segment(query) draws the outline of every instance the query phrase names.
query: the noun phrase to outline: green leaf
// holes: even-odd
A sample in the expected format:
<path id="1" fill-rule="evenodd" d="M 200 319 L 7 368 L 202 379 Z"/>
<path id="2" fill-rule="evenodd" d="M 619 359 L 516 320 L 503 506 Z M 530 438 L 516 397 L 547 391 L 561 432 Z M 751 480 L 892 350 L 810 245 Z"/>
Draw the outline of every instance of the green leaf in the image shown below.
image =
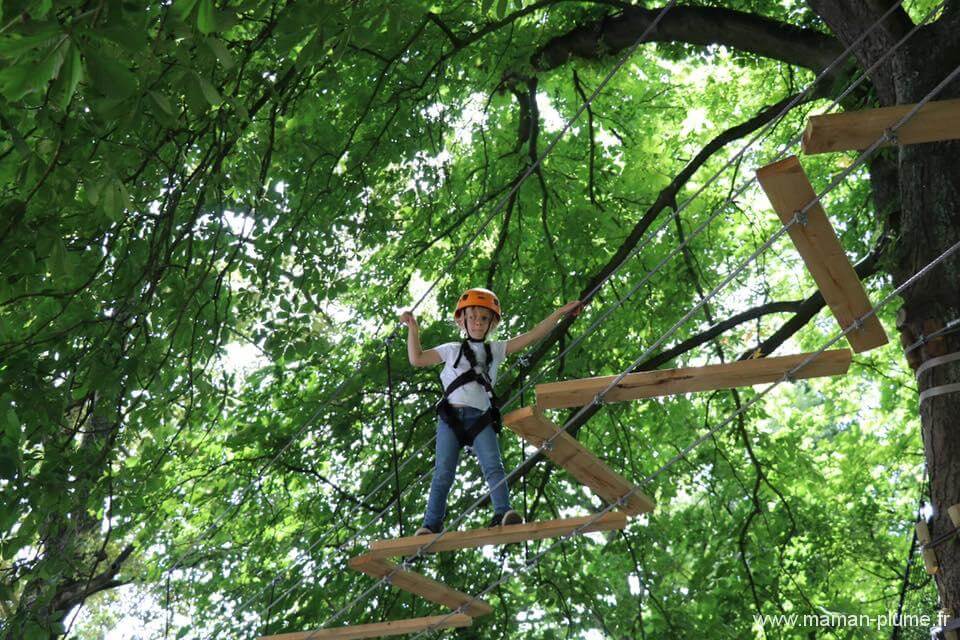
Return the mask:
<path id="1" fill-rule="evenodd" d="M 39 2 L 31 3 L 29 10 L 29 14 L 35 21 L 43 18 L 51 11 L 53 4 L 53 0 L 40 0 Z"/>
<path id="2" fill-rule="evenodd" d="M 35 81 L 36 79 L 31 68 L 26 65 L 12 66 L 0 71 L 0 91 L 8 100 L 13 101 L 19 100 L 32 91 L 36 90 Z"/>
<path id="3" fill-rule="evenodd" d="M 6 451 L 0 451 L 0 478 L 7 479 L 13 479 L 17 474 L 19 467 L 17 458 L 15 457 L 16 452 L 12 450 L 8 450 Z"/>
<path id="4" fill-rule="evenodd" d="M 2 427 L 3 438 L 7 445 L 19 447 L 21 440 L 21 424 L 9 396 L 4 396 L 2 403 L 2 409 L 0 409 L 0 427 Z"/>
<path id="5" fill-rule="evenodd" d="M 325 41 L 322 28 L 318 28 L 315 33 L 301 50 L 297 58 L 297 63 L 298 67 L 304 67 L 318 61 L 326 52 Z"/>
<path id="6" fill-rule="evenodd" d="M 490 10 L 493 5 L 493 0 L 483 0 L 481 4 L 481 14 L 488 14 Z"/>
<path id="7" fill-rule="evenodd" d="M 70 268 L 70 261 L 68 252 L 62 238 L 58 238 L 53 246 L 53 250 L 50 256 L 48 266 L 52 275 L 57 279 L 68 279 L 71 273 Z"/>
<path id="8" fill-rule="evenodd" d="M 138 25 L 131 24 L 126 22 L 121 22 L 116 24 L 112 24 L 101 29 L 96 33 L 118 44 L 128 52 L 134 54 L 140 54 L 149 44 L 146 31 Z"/>
<path id="9" fill-rule="evenodd" d="M 186 21 L 197 3 L 197 0 L 177 0 L 173 3 L 172 10 L 175 15 L 182 20 Z"/>
<path id="10" fill-rule="evenodd" d="M 211 105 L 216 106 L 222 102 L 222 97 L 214 86 L 207 80 L 198 74 L 194 74 L 200 89 L 204 97 Z"/>
<path id="11" fill-rule="evenodd" d="M 61 40 L 48 50 L 42 53 L 39 60 L 25 60 L 16 65 L 12 65 L 0 72 L 0 92 L 11 101 L 16 101 L 31 93 L 40 92 L 45 88 L 49 81 L 56 77 L 63 62 L 67 51 L 66 40 Z"/>
<path id="12" fill-rule="evenodd" d="M 115 179 L 107 183 L 101 194 L 101 199 L 102 209 L 109 219 L 115 222 L 120 221 L 123 217 L 124 210 L 129 206 L 129 197 L 125 187 L 120 180 Z"/>
<path id="13" fill-rule="evenodd" d="M 23 636 L 24 640 L 46 640 L 50 637 L 50 633 L 34 622 L 28 622 L 23 630 Z"/>
<path id="14" fill-rule="evenodd" d="M 167 97 L 155 91 L 152 90 L 148 92 L 154 102 L 162 111 L 168 115 L 173 116 L 174 114 L 171 104 Z"/>
<path id="15" fill-rule="evenodd" d="M 136 76 L 126 67 L 114 59 L 106 56 L 92 47 L 87 47 L 84 52 L 88 71 L 94 86 L 101 94 L 107 97 L 122 100 L 131 97 L 138 89 L 138 82 Z"/>
<path id="16" fill-rule="evenodd" d="M 206 35 L 216 32 L 218 28 L 217 14 L 212 0 L 199 0 L 197 24 L 199 30 Z"/>
<path id="17" fill-rule="evenodd" d="M 104 182 L 94 181 L 88 181 L 84 180 L 84 193 L 89 203 L 95 206 L 99 204 L 101 198 L 101 194 L 104 186 Z"/>
<path id="18" fill-rule="evenodd" d="M 508 4 L 507 0 L 498 0 L 496 10 L 496 15 L 498 19 L 502 19 L 506 14 L 507 4 Z"/>
<path id="19" fill-rule="evenodd" d="M 83 75 L 82 61 L 79 52 L 75 46 L 70 46 L 66 56 L 65 62 L 61 69 L 58 79 L 57 85 L 57 105 L 62 111 L 66 110 L 70 102 Z"/>
<path id="20" fill-rule="evenodd" d="M 60 34 L 59 24 L 49 23 L 31 34 L 13 33 L 0 37 L 0 56 L 11 58 L 15 58 L 27 52 L 53 44 Z"/>
<path id="21" fill-rule="evenodd" d="M 216 38 L 209 38 L 204 41 L 206 45 L 216 57 L 226 71 L 234 67 L 236 63 L 235 58 L 225 44 L 220 40 Z"/>

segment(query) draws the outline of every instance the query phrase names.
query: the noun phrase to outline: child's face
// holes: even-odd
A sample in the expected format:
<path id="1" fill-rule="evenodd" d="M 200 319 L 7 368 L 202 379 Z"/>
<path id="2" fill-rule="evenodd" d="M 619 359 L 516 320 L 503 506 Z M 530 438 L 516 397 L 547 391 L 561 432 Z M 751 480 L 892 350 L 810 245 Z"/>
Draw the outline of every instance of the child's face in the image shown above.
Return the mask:
<path id="1" fill-rule="evenodd" d="M 487 308 L 471 306 L 466 308 L 459 319 L 459 324 L 467 331 L 470 338 L 477 340 L 483 339 L 491 328 L 494 322 L 494 314 Z"/>

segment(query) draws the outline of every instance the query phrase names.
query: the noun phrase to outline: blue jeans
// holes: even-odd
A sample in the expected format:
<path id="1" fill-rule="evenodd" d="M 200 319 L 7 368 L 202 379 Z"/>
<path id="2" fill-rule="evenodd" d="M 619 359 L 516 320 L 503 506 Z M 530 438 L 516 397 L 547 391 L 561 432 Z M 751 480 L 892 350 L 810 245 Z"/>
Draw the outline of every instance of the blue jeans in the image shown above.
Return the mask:
<path id="1" fill-rule="evenodd" d="M 460 445 L 451 427 L 443 420 L 439 418 L 437 427 L 436 448 L 436 462 L 423 524 L 435 531 L 441 531 L 446 509 L 447 498 L 455 477 L 460 453 Z M 472 447 L 490 490 L 495 514 L 501 514 L 510 509 L 509 494 L 507 483 L 503 482 L 505 475 L 497 438 L 492 426 L 488 425 L 475 438 Z M 467 429 L 485 412 L 471 407 L 453 407 Z"/>

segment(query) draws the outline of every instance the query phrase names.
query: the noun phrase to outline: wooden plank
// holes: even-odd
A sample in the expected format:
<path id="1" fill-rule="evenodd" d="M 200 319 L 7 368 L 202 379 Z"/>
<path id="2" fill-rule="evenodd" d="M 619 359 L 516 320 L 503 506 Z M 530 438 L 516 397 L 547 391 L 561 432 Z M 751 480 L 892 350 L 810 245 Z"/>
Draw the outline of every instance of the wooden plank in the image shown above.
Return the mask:
<path id="1" fill-rule="evenodd" d="M 804 361 L 811 353 L 786 356 L 752 359 L 723 364 L 652 371 L 628 374 L 604 396 L 605 401 L 621 401 L 702 391 L 750 386 L 779 380 L 786 373 Z M 586 405 L 615 380 L 617 376 L 607 376 L 536 385 L 537 406 L 543 408 L 566 408 Z M 825 351 L 795 373 L 797 379 L 842 374 L 848 370 L 852 357 L 849 349 Z"/>
<path id="2" fill-rule="evenodd" d="M 634 485 L 615 472 L 588 450 L 577 440 L 566 433 L 561 433 L 552 443 L 552 448 L 544 452 L 554 463 L 563 468 L 575 478 L 609 503 L 613 503 L 634 489 Z M 503 419 L 503 424 L 532 444 L 538 447 L 558 432 L 559 428 L 546 418 L 533 406 L 520 409 L 507 414 Z M 627 498 L 626 504 L 619 509 L 630 516 L 654 510 L 654 502 L 641 492 L 636 491 Z"/>
<path id="3" fill-rule="evenodd" d="M 495 527 L 459 532 L 449 532 L 442 535 L 413 536 L 396 539 L 371 542 L 369 555 L 379 558 L 412 555 L 439 536 L 439 541 L 430 547 L 430 551 L 448 551 L 492 545 L 499 545 L 562 536 L 585 525 L 583 532 L 614 530 L 625 528 L 627 523 L 626 515 L 619 512 L 610 512 L 599 517 L 589 516 L 528 523 L 501 527 Z M 595 517 L 596 521 L 587 525 Z"/>
<path id="4" fill-rule="evenodd" d="M 492 613 L 492 608 L 485 602 L 453 589 L 435 580 L 408 570 L 400 569 L 391 578 L 393 587 L 412 593 L 432 602 L 454 609 L 467 605 L 463 612 L 474 618 Z M 353 569 L 376 578 L 382 578 L 398 567 L 388 560 L 365 554 L 349 560 L 348 565 Z"/>
<path id="5" fill-rule="evenodd" d="M 817 203 L 807 210 L 807 224 L 791 226 L 788 232 L 828 305 L 842 328 L 846 329 L 872 308 L 863 286 L 845 253 L 822 207 Z M 817 197 L 796 156 L 777 162 L 757 170 L 758 179 L 783 224 L 789 223 L 796 213 Z M 887 344 L 888 338 L 875 314 L 864 322 L 864 326 L 846 336 L 855 351 L 859 353 Z"/>
<path id="6" fill-rule="evenodd" d="M 910 104 L 842 113 L 811 116 L 803 135 L 802 150 L 806 155 L 845 150 L 862 150 L 868 148 L 889 129 L 905 117 L 915 105 Z M 960 139 L 960 99 L 928 102 L 894 133 L 901 144 L 911 144 Z"/>
<path id="7" fill-rule="evenodd" d="M 344 640 L 402 635 L 423 631 L 430 628 L 439 629 L 464 627 L 472 625 L 472 618 L 464 614 L 449 614 L 445 616 L 435 616 L 326 629 L 311 631 L 287 633 L 260 637 L 259 640 Z"/>

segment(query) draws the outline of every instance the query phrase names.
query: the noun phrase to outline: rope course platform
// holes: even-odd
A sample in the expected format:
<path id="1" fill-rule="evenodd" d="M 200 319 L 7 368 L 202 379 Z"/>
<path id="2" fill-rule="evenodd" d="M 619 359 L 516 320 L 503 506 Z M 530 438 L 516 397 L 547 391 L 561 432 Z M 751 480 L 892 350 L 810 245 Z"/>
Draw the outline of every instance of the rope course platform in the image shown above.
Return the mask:
<path id="1" fill-rule="evenodd" d="M 844 251 L 830 222 L 825 213 L 809 180 L 796 156 L 792 156 L 758 169 L 757 178 L 776 212 L 785 225 L 789 224 L 798 212 L 806 211 L 805 222 L 790 225 L 788 232 L 824 298 L 842 329 L 846 329 L 872 308 L 863 286 Z M 888 338 L 876 315 L 871 315 L 861 327 L 848 333 L 847 339 L 857 354 L 887 344 Z"/>
<path id="2" fill-rule="evenodd" d="M 391 582 L 393 586 L 453 610 L 459 609 L 472 618 L 490 614 L 493 610 L 488 603 L 453 589 L 435 580 L 403 568 L 388 560 L 366 554 L 348 560 L 348 564 L 350 568 L 378 579 L 386 576 L 392 573 Z"/>
<path id="3" fill-rule="evenodd" d="M 552 520 L 498 527 L 493 527 L 460 532 L 448 532 L 442 535 L 431 535 L 413 536 L 372 542 L 370 546 L 370 552 L 363 557 L 382 558 L 411 555 L 430 544 L 430 552 L 451 551 L 493 545 L 500 545 L 563 536 L 586 525 L 582 532 L 610 531 L 624 529 L 627 524 L 627 516 L 622 513 L 607 513 L 593 523 L 591 516 Z"/>
<path id="4" fill-rule="evenodd" d="M 853 358 L 850 349 L 826 350 L 838 340 L 839 335 L 817 352 L 739 361 L 731 363 L 627 374 L 640 359 L 619 375 L 536 385 L 536 403 L 503 416 L 503 423 L 609 504 L 602 512 L 589 516 L 371 542 L 368 552 L 347 561 L 350 568 L 383 582 L 452 610 L 444 615 L 265 636 L 259 640 L 307 640 L 367 638 L 415 633 L 419 636 L 437 629 L 471 626 L 473 618 L 493 613 L 492 607 L 480 598 L 503 582 L 503 578 L 473 597 L 392 562 L 388 558 L 560 537 L 587 532 L 623 530 L 629 517 L 653 511 L 655 503 L 564 430 L 560 428 L 542 414 L 543 409 L 581 407 L 594 402 L 620 401 L 773 383 L 771 387 L 694 442 L 641 483 L 650 482 L 783 381 L 846 374 Z M 889 340 L 798 159 L 793 156 L 758 169 L 756 176 L 855 352 L 863 352 L 886 344 Z M 840 150 L 875 149 L 880 143 L 905 144 L 960 139 L 960 100 L 928 101 L 960 71 L 960 67 L 917 104 L 810 118 L 803 136 L 803 152 L 809 154 Z M 957 533 L 947 532 L 934 540 L 925 521 L 916 524 L 921 543 L 928 572 L 938 572 L 933 546 Z M 960 242 L 909 279 L 878 304 L 878 308 L 960 247 Z M 558 137 L 494 209 L 495 215 L 552 149 Z M 564 128 L 564 133 L 612 76 L 612 71 Z M 676 1 L 672 0 L 634 44 L 635 49 Z M 960 530 L 960 505 L 953 505 L 948 512 L 956 530 Z M 358 602 L 359 597 L 327 620 L 332 622 Z M 558 542 L 525 564 L 528 569 Z M 701 301 L 701 305 L 735 276 L 737 272 Z M 749 264 L 767 245 L 762 246 L 745 264 Z M 836 60 L 847 57 L 853 45 Z"/>
<path id="5" fill-rule="evenodd" d="M 776 381 L 812 354 L 804 353 L 787 356 L 760 358 L 721 364 L 651 371 L 628 374 L 604 396 L 606 401 L 625 401 L 695 392 L 744 387 Z M 596 395 L 612 383 L 618 376 L 605 376 L 536 385 L 537 406 L 544 408 L 566 408 L 582 406 L 591 402 Z M 828 350 L 820 354 L 796 374 L 796 379 L 830 376 L 846 373 L 852 360 L 850 349 Z"/>
<path id="6" fill-rule="evenodd" d="M 529 406 L 513 411 L 503 417 L 503 424 L 538 448 L 545 442 L 555 437 L 550 448 L 544 452 L 551 460 L 608 503 L 615 503 L 627 495 L 626 503 L 619 509 L 629 515 L 637 515 L 654 510 L 654 501 L 635 489 L 634 485 L 615 472 L 574 438 L 543 416 L 537 406 Z"/>
<path id="7" fill-rule="evenodd" d="M 802 151 L 809 155 L 830 152 L 865 149 L 908 114 L 915 104 L 909 104 L 890 107 L 814 116 L 810 117 L 802 138 Z M 960 99 L 927 102 L 908 122 L 896 131 L 896 140 L 888 143 L 913 144 L 960 139 Z"/>
<path id="8" fill-rule="evenodd" d="M 437 629 L 465 627 L 472 625 L 472 618 L 464 614 L 455 614 L 447 616 L 434 616 L 344 627 L 300 632 L 294 632 L 260 637 L 259 640 L 341 640 L 382 637 L 414 633 L 432 628 Z"/>

